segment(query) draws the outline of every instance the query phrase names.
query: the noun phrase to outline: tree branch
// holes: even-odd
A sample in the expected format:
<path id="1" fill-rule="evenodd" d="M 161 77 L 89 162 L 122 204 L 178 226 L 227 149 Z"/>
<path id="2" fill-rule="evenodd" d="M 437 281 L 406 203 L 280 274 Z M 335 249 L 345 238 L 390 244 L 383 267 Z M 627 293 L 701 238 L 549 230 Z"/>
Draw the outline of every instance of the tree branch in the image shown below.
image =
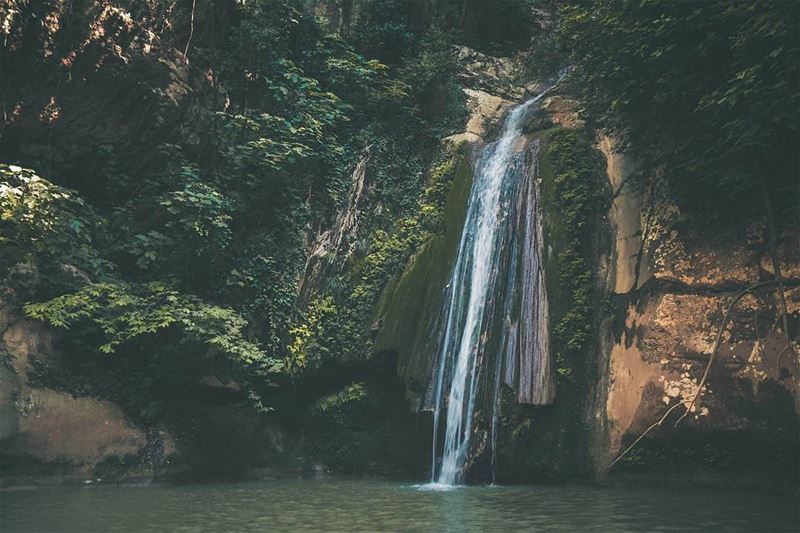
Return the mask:
<path id="1" fill-rule="evenodd" d="M 697 389 L 685 411 L 681 417 L 675 422 L 675 428 L 691 411 L 702 392 L 711 369 L 715 361 L 721 343 L 722 337 L 725 327 L 729 320 L 731 312 L 735 306 L 744 296 L 758 288 L 775 283 L 777 280 L 767 280 L 750 286 L 740 291 L 730 303 L 727 308 L 717 333 L 712 351 L 709 360 Z"/>
<path id="2" fill-rule="evenodd" d="M 669 408 L 659 420 L 650 426 L 643 432 L 615 459 L 609 465 L 609 469 L 626 455 L 650 432 L 654 429 L 661 426 L 671 413 L 680 406 L 685 406 L 686 408 L 684 412 L 674 425 L 675 428 L 691 411 L 700 395 L 701 395 L 711 369 L 715 361 L 720 345 L 725 326 L 728 322 L 732 311 L 736 304 L 747 294 L 754 294 L 759 301 L 762 301 L 754 291 L 759 288 L 776 283 L 775 279 L 754 284 L 740 291 L 729 304 L 727 308 L 722 321 L 718 330 L 713 348 L 701 380 L 695 393 L 690 400 L 685 400 L 678 403 Z M 756 334 L 758 338 L 758 330 Z"/>
<path id="3" fill-rule="evenodd" d="M 196 4 L 196 0 L 192 0 L 192 4 L 190 22 L 190 31 L 189 35 L 183 55 L 183 60 L 185 64 L 188 64 L 188 50 L 190 46 L 192 40 L 194 28 L 195 10 Z"/>
<path id="4" fill-rule="evenodd" d="M 609 465 L 609 469 L 620 460 L 631 450 L 651 431 L 657 427 L 661 426 L 670 414 L 679 406 L 689 403 L 688 401 L 683 401 L 676 404 L 669 409 L 667 411 L 659 420 L 650 426 L 634 440 L 634 442 L 630 445 L 613 461 Z"/>
<path id="5" fill-rule="evenodd" d="M 773 267 L 774 276 L 778 286 L 779 300 L 781 304 L 781 312 L 783 332 L 786 343 L 786 347 L 780 357 L 788 350 L 794 352 L 794 348 L 791 341 L 788 324 L 788 310 L 785 297 L 784 286 L 779 257 L 777 253 L 777 236 L 776 223 L 769 193 L 764 183 L 764 179 L 759 166 L 756 162 L 756 168 L 762 180 L 762 197 L 767 216 L 768 242 L 769 253 Z"/>

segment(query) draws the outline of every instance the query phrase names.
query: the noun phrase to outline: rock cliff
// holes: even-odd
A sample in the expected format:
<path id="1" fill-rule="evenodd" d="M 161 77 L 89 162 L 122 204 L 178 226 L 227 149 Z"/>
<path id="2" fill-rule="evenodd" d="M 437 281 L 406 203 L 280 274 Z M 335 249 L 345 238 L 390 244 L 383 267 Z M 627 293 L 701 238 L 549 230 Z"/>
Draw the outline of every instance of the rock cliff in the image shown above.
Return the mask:
<path id="1" fill-rule="evenodd" d="M 789 332 L 783 332 L 782 310 L 767 246 L 765 221 L 759 220 L 710 229 L 680 215 L 679 210 L 655 190 L 643 190 L 633 176 L 637 163 L 615 149 L 612 140 L 604 137 L 598 145 L 607 160 L 607 177 L 615 194 L 608 216 L 614 240 L 606 282 L 617 316 L 605 318 L 606 336 L 601 362 L 604 401 L 596 415 L 602 419 L 597 464 L 603 473 L 640 434 L 649 433 L 609 471 L 639 473 L 678 471 L 707 474 L 751 469 L 770 477 L 793 471 L 785 461 L 797 463 L 798 360 L 795 355 L 800 344 L 799 283 L 800 249 L 797 228 L 785 230 L 777 250 L 784 276 Z M 696 401 L 692 404 L 708 367 L 708 377 Z M 690 404 L 690 412 L 676 427 L 676 423 Z M 709 359 L 716 353 L 715 361 L 709 369 Z"/>

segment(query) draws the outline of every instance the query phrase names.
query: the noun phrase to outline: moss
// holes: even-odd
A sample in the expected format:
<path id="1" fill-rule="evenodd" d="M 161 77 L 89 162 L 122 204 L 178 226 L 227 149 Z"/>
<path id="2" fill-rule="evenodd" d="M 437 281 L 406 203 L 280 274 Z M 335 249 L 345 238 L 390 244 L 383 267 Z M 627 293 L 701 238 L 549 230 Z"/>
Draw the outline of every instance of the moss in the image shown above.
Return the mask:
<path id="1" fill-rule="evenodd" d="M 360 374 L 365 380 L 356 382 L 344 382 L 330 389 L 294 415 L 293 423 L 299 423 L 297 428 L 303 436 L 301 445 L 305 454 L 336 472 L 360 474 L 368 472 L 373 474 L 392 475 L 415 473 L 426 463 L 419 459 L 427 450 L 430 437 L 427 426 L 419 429 L 415 416 L 407 410 L 402 399 L 402 387 L 391 368 L 387 367 L 379 371 L 374 360 L 369 363 L 372 367 Z"/>
<path id="2" fill-rule="evenodd" d="M 602 213 L 608 199 L 600 185 L 603 181 L 602 161 L 586 132 L 556 128 L 537 134 L 541 144 L 539 167 L 541 209 L 544 220 L 545 253 L 544 262 L 550 314 L 551 348 L 558 372 L 558 393 L 553 406 L 518 405 L 511 390 L 504 387 L 498 439 L 498 479 L 505 482 L 535 479 L 540 481 L 584 477 L 589 471 L 588 447 L 590 440 L 584 420 L 585 406 L 595 380 L 596 354 L 594 315 L 599 298 L 594 267 L 600 249 Z"/>
<path id="3" fill-rule="evenodd" d="M 335 408 L 339 407 L 349 402 L 358 401 L 363 399 L 367 396 L 366 383 L 360 382 L 358 383 L 352 383 L 348 385 L 343 389 L 337 393 L 329 395 L 319 399 L 315 404 L 313 409 L 317 412 L 323 413 Z"/>
<path id="4" fill-rule="evenodd" d="M 329 285 L 329 291 L 317 295 L 303 312 L 298 315 L 289 331 L 290 336 L 285 364 L 292 371 L 298 372 L 305 368 L 316 368 L 326 361 L 368 359 L 375 351 L 373 341 L 374 324 L 387 312 L 390 296 L 397 287 L 403 271 L 420 255 L 431 253 L 431 243 L 451 234 L 447 229 L 461 223 L 464 208 L 454 209 L 451 204 L 464 205 L 469 189 L 469 183 L 458 191 L 459 199 L 452 200 L 454 183 L 464 182 L 464 175 L 471 176 L 468 146 L 447 144 L 434 160 L 415 200 L 413 211 L 396 221 L 391 228 L 373 228 L 368 237 L 366 251 L 353 254 L 340 276 Z"/>
<path id="5" fill-rule="evenodd" d="M 436 224 L 435 230 L 427 239 L 416 254 L 411 258 L 403 272 L 388 284 L 376 308 L 376 315 L 381 325 L 375 340 L 375 351 L 394 351 L 398 353 L 398 373 L 406 383 L 408 397 L 413 400 L 418 399 L 427 386 L 429 366 L 438 344 L 435 332 L 441 311 L 443 294 L 456 256 L 472 182 L 471 154 L 469 145 L 463 144 L 451 152 L 449 165 L 452 169 L 452 181 L 432 180 L 440 196 L 446 191 L 446 200 L 434 219 Z"/>
<path id="6" fill-rule="evenodd" d="M 592 323 L 594 295 L 598 230 L 597 223 L 608 202 L 607 197 L 600 188 L 602 170 L 601 157 L 584 132 L 559 128 L 548 131 L 546 144 L 541 160 L 542 198 L 545 221 L 545 241 L 548 252 L 545 258 L 551 325 L 552 347 L 560 376 L 572 377 L 577 361 L 589 351 L 594 334 L 594 327 Z"/>
<path id="7" fill-rule="evenodd" d="M 386 294 L 385 288 L 396 274 L 403 271 L 415 251 L 419 251 L 430 237 L 455 224 L 460 224 L 463 217 L 460 211 L 454 213 L 451 205 L 451 192 L 459 180 L 459 173 L 463 173 L 465 160 L 471 174 L 467 145 L 463 144 L 458 146 L 447 145 L 436 163 L 431 167 L 415 213 L 400 220 L 393 233 L 377 232 L 372 241 L 370 251 L 365 259 L 365 266 L 361 280 L 353 292 L 354 297 L 369 306 L 375 302 L 378 294 Z M 380 297 L 374 311 L 381 311 L 384 298 Z M 466 203 L 466 195 L 463 200 L 455 199 L 456 202 Z M 468 194 L 469 188 L 463 194 Z"/>

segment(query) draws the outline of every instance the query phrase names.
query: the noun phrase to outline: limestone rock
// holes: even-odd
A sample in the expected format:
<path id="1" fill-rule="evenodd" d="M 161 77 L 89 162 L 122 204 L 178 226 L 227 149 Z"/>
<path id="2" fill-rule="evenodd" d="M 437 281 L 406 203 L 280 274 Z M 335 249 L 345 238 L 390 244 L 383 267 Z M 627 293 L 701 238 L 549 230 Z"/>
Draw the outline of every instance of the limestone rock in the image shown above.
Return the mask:
<path id="1" fill-rule="evenodd" d="M 469 89 L 464 89 L 467 99 L 467 107 L 469 111 L 469 117 L 463 133 L 450 136 L 444 139 L 457 145 L 464 141 L 471 143 L 487 142 L 490 131 L 498 124 L 510 107 L 514 106 L 515 102 L 481 91 Z"/>
<path id="2" fill-rule="evenodd" d="M 705 238 L 690 234 L 684 235 L 677 229 L 666 230 L 661 236 L 654 237 L 651 250 L 653 276 L 657 279 L 694 287 L 711 286 L 746 286 L 759 281 L 758 254 L 745 243 L 737 239 L 734 233 L 718 232 L 714 239 Z"/>
<path id="3" fill-rule="evenodd" d="M 629 179 L 637 167 L 633 159 L 617 150 L 612 139 L 602 138 L 598 146 L 607 158 L 607 178 L 615 195 L 607 218 L 614 238 L 611 274 L 606 282 L 609 292 L 615 293 L 623 323 L 617 325 L 607 352 L 608 373 L 604 378 L 605 401 L 600 402 L 599 424 L 604 435 L 598 462 L 601 470 L 640 434 L 659 420 L 670 408 L 693 399 L 714 348 L 716 336 L 731 300 L 743 289 L 773 276 L 772 264 L 765 251 L 765 227 L 763 223 L 716 228 L 713 233 L 681 219 L 676 207 L 663 199 L 647 197 Z M 748 294 L 737 303 L 723 328 L 717 358 L 702 394 L 681 428 L 670 426 L 647 437 L 656 442 L 677 431 L 686 431 L 701 437 L 726 432 L 731 440 L 764 431 L 764 416 L 774 417 L 774 405 L 782 405 L 783 424 L 793 425 L 791 409 L 800 410 L 800 361 L 785 355 L 786 343 L 782 329 L 779 301 L 774 289 L 766 288 L 757 297 Z M 778 251 L 784 276 L 789 282 L 785 292 L 791 322 L 800 319 L 800 289 L 795 285 L 800 267 L 800 238 L 796 229 L 782 234 Z M 800 339 L 794 338 L 795 347 L 800 347 Z"/>
<path id="4" fill-rule="evenodd" d="M 545 98 L 542 108 L 550 117 L 551 121 L 560 126 L 571 129 L 575 129 L 583 127 L 584 123 L 579 117 L 579 102 L 572 98 L 561 95 L 556 95 Z"/>
<path id="5" fill-rule="evenodd" d="M 32 388 L 21 391 L 15 403 L 17 407 L 17 432 L 4 440 L 4 453 L 32 457 L 43 462 L 66 463 L 87 469 L 111 457 L 124 458 L 128 456 L 137 456 L 146 444 L 146 437 L 144 432 L 127 421 L 119 407 L 109 402 L 86 397 L 76 397 L 49 389 Z"/>
<path id="6" fill-rule="evenodd" d="M 465 46 L 455 46 L 455 54 L 461 68 L 458 78 L 463 86 L 470 89 L 484 91 L 507 99 L 520 100 L 524 94 L 524 89 L 513 84 L 515 69 L 514 61 L 510 58 L 500 58 L 487 55 Z"/>
<path id="7" fill-rule="evenodd" d="M 614 278 L 611 288 L 616 294 L 624 294 L 641 286 L 649 278 L 649 266 L 647 261 L 639 261 L 642 250 L 641 214 L 643 198 L 640 189 L 630 186 L 629 178 L 637 168 L 634 160 L 618 151 L 613 140 L 607 136 L 600 139 L 598 147 L 605 157 L 607 163 L 606 174 L 614 194 L 608 218 L 614 241 L 614 247 L 612 251 L 612 270 Z"/>

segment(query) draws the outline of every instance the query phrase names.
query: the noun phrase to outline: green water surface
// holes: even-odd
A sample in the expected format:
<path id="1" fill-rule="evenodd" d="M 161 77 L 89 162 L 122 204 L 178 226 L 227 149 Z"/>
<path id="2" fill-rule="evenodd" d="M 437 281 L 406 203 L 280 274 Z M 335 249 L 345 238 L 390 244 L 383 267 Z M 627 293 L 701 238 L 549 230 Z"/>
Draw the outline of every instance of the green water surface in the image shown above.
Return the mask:
<path id="1" fill-rule="evenodd" d="M 600 532 L 655 531 L 690 532 L 799 532 L 797 496 L 695 489 L 616 489 L 582 486 L 542 486 L 466 487 L 444 491 L 390 481 L 356 480 L 284 480 L 262 482 L 168 486 L 118 486 L 58 487 L 7 490 L 0 492 L 0 532 L 193 532 L 286 531 L 423 531 L 446 532 L 493 531 L 596 531 Z"/>

